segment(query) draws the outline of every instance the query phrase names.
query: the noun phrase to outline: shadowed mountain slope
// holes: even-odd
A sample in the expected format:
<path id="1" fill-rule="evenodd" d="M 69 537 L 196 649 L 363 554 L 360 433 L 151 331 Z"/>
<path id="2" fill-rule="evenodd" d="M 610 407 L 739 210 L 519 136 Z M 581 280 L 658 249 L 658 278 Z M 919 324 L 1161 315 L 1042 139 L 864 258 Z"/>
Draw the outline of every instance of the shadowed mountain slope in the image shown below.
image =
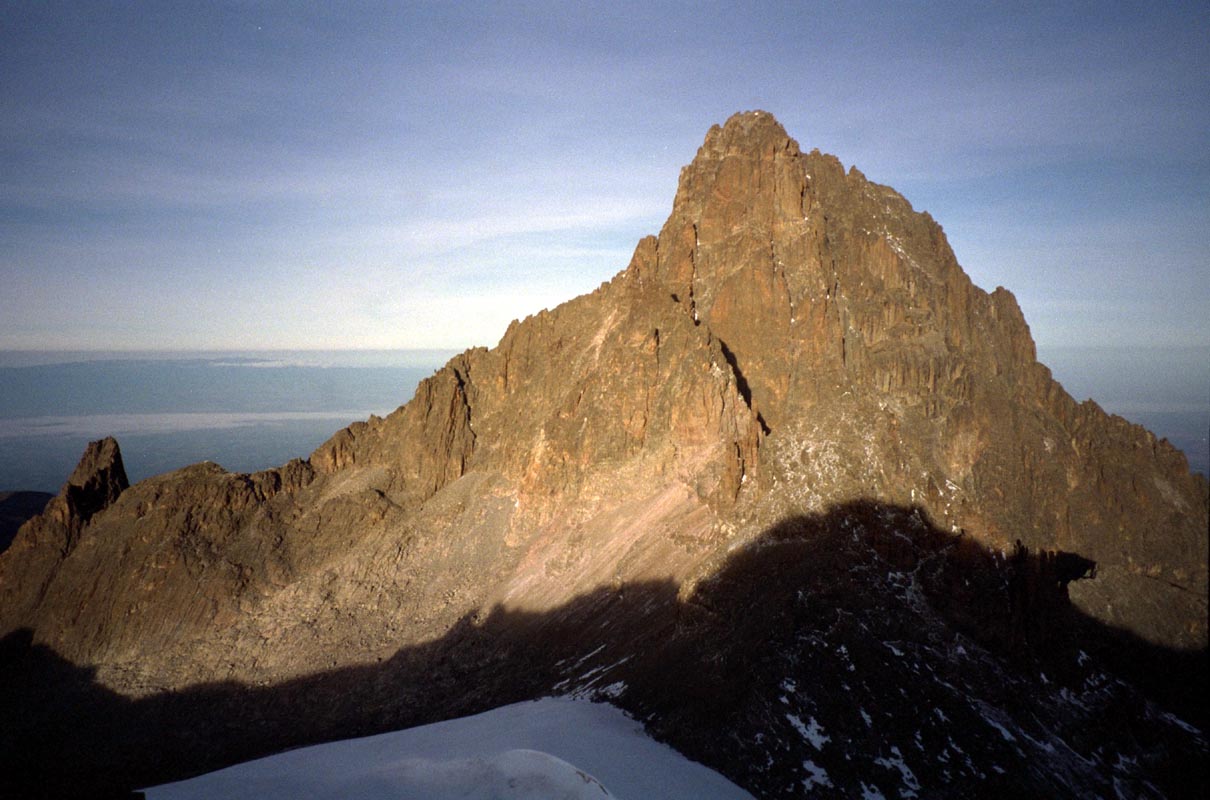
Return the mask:
<path id="1" fill-rule="evenodd" d="M 896 193 L 815 150 L 805 154 L 770 115 L 750 111 L 714 128 L 682 176 L 671 214 L 658 236 L 641 240 L 628 267 L 594 292 L 511 325 L 497 347 L 464 352 L 420 385 L 411 401 L 390 415 L 349 426 L 303 460 L 250 476 L 202 463 L 127 487 L 116 441 L 94 443 L 62 491 L 0 557 L 0 635 L 27 628 L 30 647 L 88 669 L 96 686 L 139 703 L 201 685 L 290 686 L 318 673 L 352 676 L 500 615 L 554 621 L 582 601 L 657 587 L 689 611 L 739 554 L 802 520 L 825 547 L 811 558 L 853 558 L 830 510 L 858 503 L 920 513 L 930 526 L 1002 560 L 1017 549 L 1067 552 L 1062 569 L 1095 561 L 1096 579 L 1067 583 L 1074 608 L 1129 640 L 1196 658 L 1207 642 L 1207 484 L 1168 443 L 1088 402 L 1077 405 L 1037 360 L 1027 324 L 1009 291 L 983 292 L 962 272 L 939 226 Z M 718 655 L 676 671 L 702 701 L 747 703 L 737 676 L 755 665 L 726 661 L 732 636 L 775 637 L 772 659 L 824 657 L 782 634 L 799 595 L 788 583 L 783 592 L 753 598 L 749 627 L 716 629 Z M 449 701 L 437 686 L 402 692 L 379 713 L 369 697 L 366 719 L 426 720 L 545 689 L 511 672 L 554 669 L 536 656 L 491 682 L 448 679 Z M 662 709 L 633 677 L 634 708 L 649 709 L 652 727 L 696 753 L 688 712 Z M 335 735 L 342 714 L 304 703 L 298 742 Z M 887 603 L 886 625 L 915 629 L 912 604 Z M 942 667 L 925 649 L 896 647 L 913 670 Z M 607 603 L 593 619 L 600 631 L 623 627 Z M 817 631 L 821 649 L 844 634 L 844 625 Z M 491 653 L 457 649 L 470 668 Z M 763 702 L 778 703 L 773 684 L 758 684 Z M 777 794 L 754 772 L 740 782 Z M 829 775 L 843 773 L 839 762 L 812 761 Z M 742 730 L 763 741 L 774 734 L 753 724 Z M 641 637 L 620 648 L 618 657 L 639 652 Z M 843 562 L 823 575 L 843 578 Z"/>
<path id="2" fill-rule="evenodd" d="M 669 580 L 628 583 L 583 594 L 537 614 L 497 607 L 464 617 L 439 638 L 400 649 L 378 663 L 322 670 L 269 686 L 223 680 L 131 699 L 98 684 L 95 670 L 72 665 L 23 630 L 7 636 L 0 651 L 0 705 L 6 712 L 0 746 L 5 794 L 128 791 L 310 742 L 369 734 L 482 711 L 499 705 L 555 692 L 604 697 L 646 720 L 655 734 L 763 797 L 852 797 L 871 787 L 890 797 L 913 791 L 928 797 L 1011 796 L 1084 797 L 1122 791 L 1131 796 L 1197 796 L 1206 779 L 1206 736 L 1171 712 L 1205 725 L 1195 681 L 1206 659 L 1150 645 L 1095 621 L 1070 606 L 1068 582 L 1086 578 L 1087 561 L 1065 572 L 1065 556 L 1018 551 L 1008 558 L 933 526 L 922 510 L 861 501 L 782 521 L 730 556 L 687 595 Z M 1148 693 L 1135 687 L 1162 664 L 1165 682 Z"/>

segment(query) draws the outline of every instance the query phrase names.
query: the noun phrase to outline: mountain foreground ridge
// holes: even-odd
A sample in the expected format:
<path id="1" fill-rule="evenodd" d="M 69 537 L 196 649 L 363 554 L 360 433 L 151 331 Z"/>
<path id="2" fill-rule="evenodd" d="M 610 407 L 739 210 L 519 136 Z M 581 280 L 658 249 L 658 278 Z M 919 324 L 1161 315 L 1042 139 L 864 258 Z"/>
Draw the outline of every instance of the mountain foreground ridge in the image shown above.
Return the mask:
<path id="1" fill-rule="evenodd" d="M 939 225 L 896 193 L 819 151 L 804 153 L 771 115 L 757 110 L 715 126 L 681 177 L 671 214 L 658 235 L 641 239 L 627 268 L 593 292 L 511 325 L 496 348 L 467 350 L 422 383 L 406 406 L 341 430 L 306 459 L 247 476 L 202 463 L 128 486 L 116 441 L 95 442 L 46 512 L 26 524 L 0 559 L 0 665 L 12 694 L 33 671 L 62 676 L 61 689 L 12 697 L 6 749 L 45 764 L 69 752 L 74 769 L 34 771 L 39 780 L 92 781 L 118 788 L 174 778 L 282 747 L 426 722 L 554 692 L 605 696 L 644 719 L 656 734 L 761 796 L 844 796 L 871 787 L 891 796 L 1034 792 L 1073 797 L 1121 786 L 1172 797 L 1205 783 L 1204 709 L 1185 712 L 1179 687 L 1141 685 L 1161 670 L 1200 670 L 1207 645 L 1207 485 L 1172 445 L 1088 402 L 1076 403 L 1038 362 L 1027 324 L 1011 292 L 979 290 L 962 271 Z"/>

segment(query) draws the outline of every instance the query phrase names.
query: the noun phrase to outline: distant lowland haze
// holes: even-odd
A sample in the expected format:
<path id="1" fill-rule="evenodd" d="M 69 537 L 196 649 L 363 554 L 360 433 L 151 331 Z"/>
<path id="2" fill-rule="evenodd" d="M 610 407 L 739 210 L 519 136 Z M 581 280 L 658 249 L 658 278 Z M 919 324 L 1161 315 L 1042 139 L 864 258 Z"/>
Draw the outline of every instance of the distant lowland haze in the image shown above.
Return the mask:
<path id="1" fill-rule="evenodd" d="M 100 354 L 0 353 L 0 488 L 57 492 L 89 441 L 112 435 L 119 439 L 129 477 L 135 481 L 201 461 L 212 461 L 232 471 L 250 472 L 278 466 L 293 458 L 302 458 L 340 429 L 371 414 L 386 415 L 410 399 L 417 385 L 452 354 L 438 351 L 318 352 L 292 352 Z"/>

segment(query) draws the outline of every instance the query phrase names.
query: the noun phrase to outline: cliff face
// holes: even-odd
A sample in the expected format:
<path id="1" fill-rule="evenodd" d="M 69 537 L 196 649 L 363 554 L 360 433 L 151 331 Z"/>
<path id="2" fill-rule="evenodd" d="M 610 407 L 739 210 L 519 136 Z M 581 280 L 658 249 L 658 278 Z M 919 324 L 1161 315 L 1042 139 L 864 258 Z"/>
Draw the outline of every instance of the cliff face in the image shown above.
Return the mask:
<path id="1" fill-rule="evenodd" d="M 1176 450 L 1139 427 L 1107 415 L 1091 402 L 1076 404 L 1038 362 L 1027 325 L 1011 293 L 1001 287 L 989 294 L 974 286 L 958 265 L 939 225 L 897 194 L 818 152 L 804 154 L 771 116 L 757 112 L 738 116 L 710 132 L 695 161 L 683 171 L 673 212 L 656 242 L 643 242 L 636 257 L 641 272 L 654 274 L 723 345 L 767 434 L 760 506 L 764 520 L 857 497 L 923 506 L 937 520 L 1002 550 L 1021 539 L 1028 547 L 1073 550 L 1099 562 L 1099 581 L 1073 586 L 1074 599 L 1090 614 L 1159 642 L 1192 648 L 1206 646 L 1206 487 Z"/>
<path id="2" fill-rule="evenodd" d="M 751 111 L 714 128 L 682 176 L 672 212 L 658 236 L 641 240 L 628 267 L 596 291 L 510 326 L 497 348 L 466 351 L 420 385 L 413 399 L 394 413 L 343 429 L 306 460 L 256 475 L 232 475 L 213 465 L 193 466 L 128 487 L 112 440 L 92 447 L 62 492 L 0 558 L 0 635 L 26 626 L 34 639 L 75 663 L 94 665 L 100 684 L 133 696 L 227 678 L 261 686 L 327 669 L 372 664 L 501 610 L 560 616 L 576 598 L 621 596 L 628 586 L 664 581 L 682 602 L 713 581 L 724 561 L 786 520 L 868 501 L 918 511 L 940 530 L 991 551 L 1060 550 L 1097 562 L 1097 578 L 1070 583 L 1070 598 L 1091 617 L 1157 644 L 1188 650 L 1207 646 L 1207 485 L 1169 444 L 1089 403 L 1077 404 L 1036 360 L 1027 324 L 1009 291 L 982 292 L 960 269 L 939 225 L 896 193 L 817 151 L 805 154 L 770 115 Z"/>
<path id="3" fill-rule="evenodd" d="M 712 129 L 693 163 L 683 171 L 673 211 L 658 237 L 641 241 L 627 270 L 593 294 L 513 326 L 496 349 L 464 354 L 424 387 L 402 415 L 364 432 L 374 437 L 357 448 L 341 435 L 311 459 L 330 468 L 352 458 L 391 464 L 379 442 L 434 442 L 395 492 L 419 499 L 468 470 L 500 471 L 515 485 L 517 507 L 552 515 L 560 503 L 582 505 L 581 488 L 614 477 L 623 463 L 690 486 L 696 499 L 709 503 L 721 526 L 753 530 L 786 515 L 862 497 L 922 506 L 937 520 L 1004 551 L 1019 539 L 1029 547 L 1071 550 L 1099 562 L 1099 581 L 1072 587 L 1077 602 L 1090 614 L 1161 643 L 1197 648 L 1206 644 L 1206 489 L 1174 448 L 1088 402 L 1077 405 L 1038 363 L 1027 325 L 1011 293 L 1001 287 L 989 294 L 974 286 L 957 263 L 940 227 L 893 191 L 817 152 L 803 154 L 772 117 L 760 112 L 734 116 L 725 127 Z M 687 457 L 707 444 L 715 453 Z"/>

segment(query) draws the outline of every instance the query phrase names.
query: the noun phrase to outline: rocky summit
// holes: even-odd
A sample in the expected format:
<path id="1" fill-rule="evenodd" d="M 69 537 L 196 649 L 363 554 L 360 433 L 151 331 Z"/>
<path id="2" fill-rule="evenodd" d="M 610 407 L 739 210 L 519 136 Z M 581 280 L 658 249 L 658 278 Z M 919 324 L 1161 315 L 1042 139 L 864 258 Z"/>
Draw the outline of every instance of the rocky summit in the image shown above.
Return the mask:
<path id="1" fill-rule="evenodd" d="M 0 557 L 0 788 L 124 791 L 306 743 L 436 721 L 531 697 L 563 693 L 607 699 L 641 718 L 656 735 L 762 797 L 1200 796 L 1206 785 L 1206 713 L 1198 691 L 1207 645 L 1207 483 L 1167 441 L 1067 394 L 1037 359 L 1027 323 L 1009 290 L 982 291 L 961 269 L 939 224 L 895 192 L 818 151 L 804 152 L 769 113 L 745 112 L 712 129 L 680 180 L 668 222 L 638 244 L 628 267 L 593 292 L 511 325 L 496 348 L 468 350 L 434 373 L 398 411 L 342 429 L 306 459 L 251 475 L 202 463 L 128 486 L 116 441 L 94 442 L 61 492 Z"/>

